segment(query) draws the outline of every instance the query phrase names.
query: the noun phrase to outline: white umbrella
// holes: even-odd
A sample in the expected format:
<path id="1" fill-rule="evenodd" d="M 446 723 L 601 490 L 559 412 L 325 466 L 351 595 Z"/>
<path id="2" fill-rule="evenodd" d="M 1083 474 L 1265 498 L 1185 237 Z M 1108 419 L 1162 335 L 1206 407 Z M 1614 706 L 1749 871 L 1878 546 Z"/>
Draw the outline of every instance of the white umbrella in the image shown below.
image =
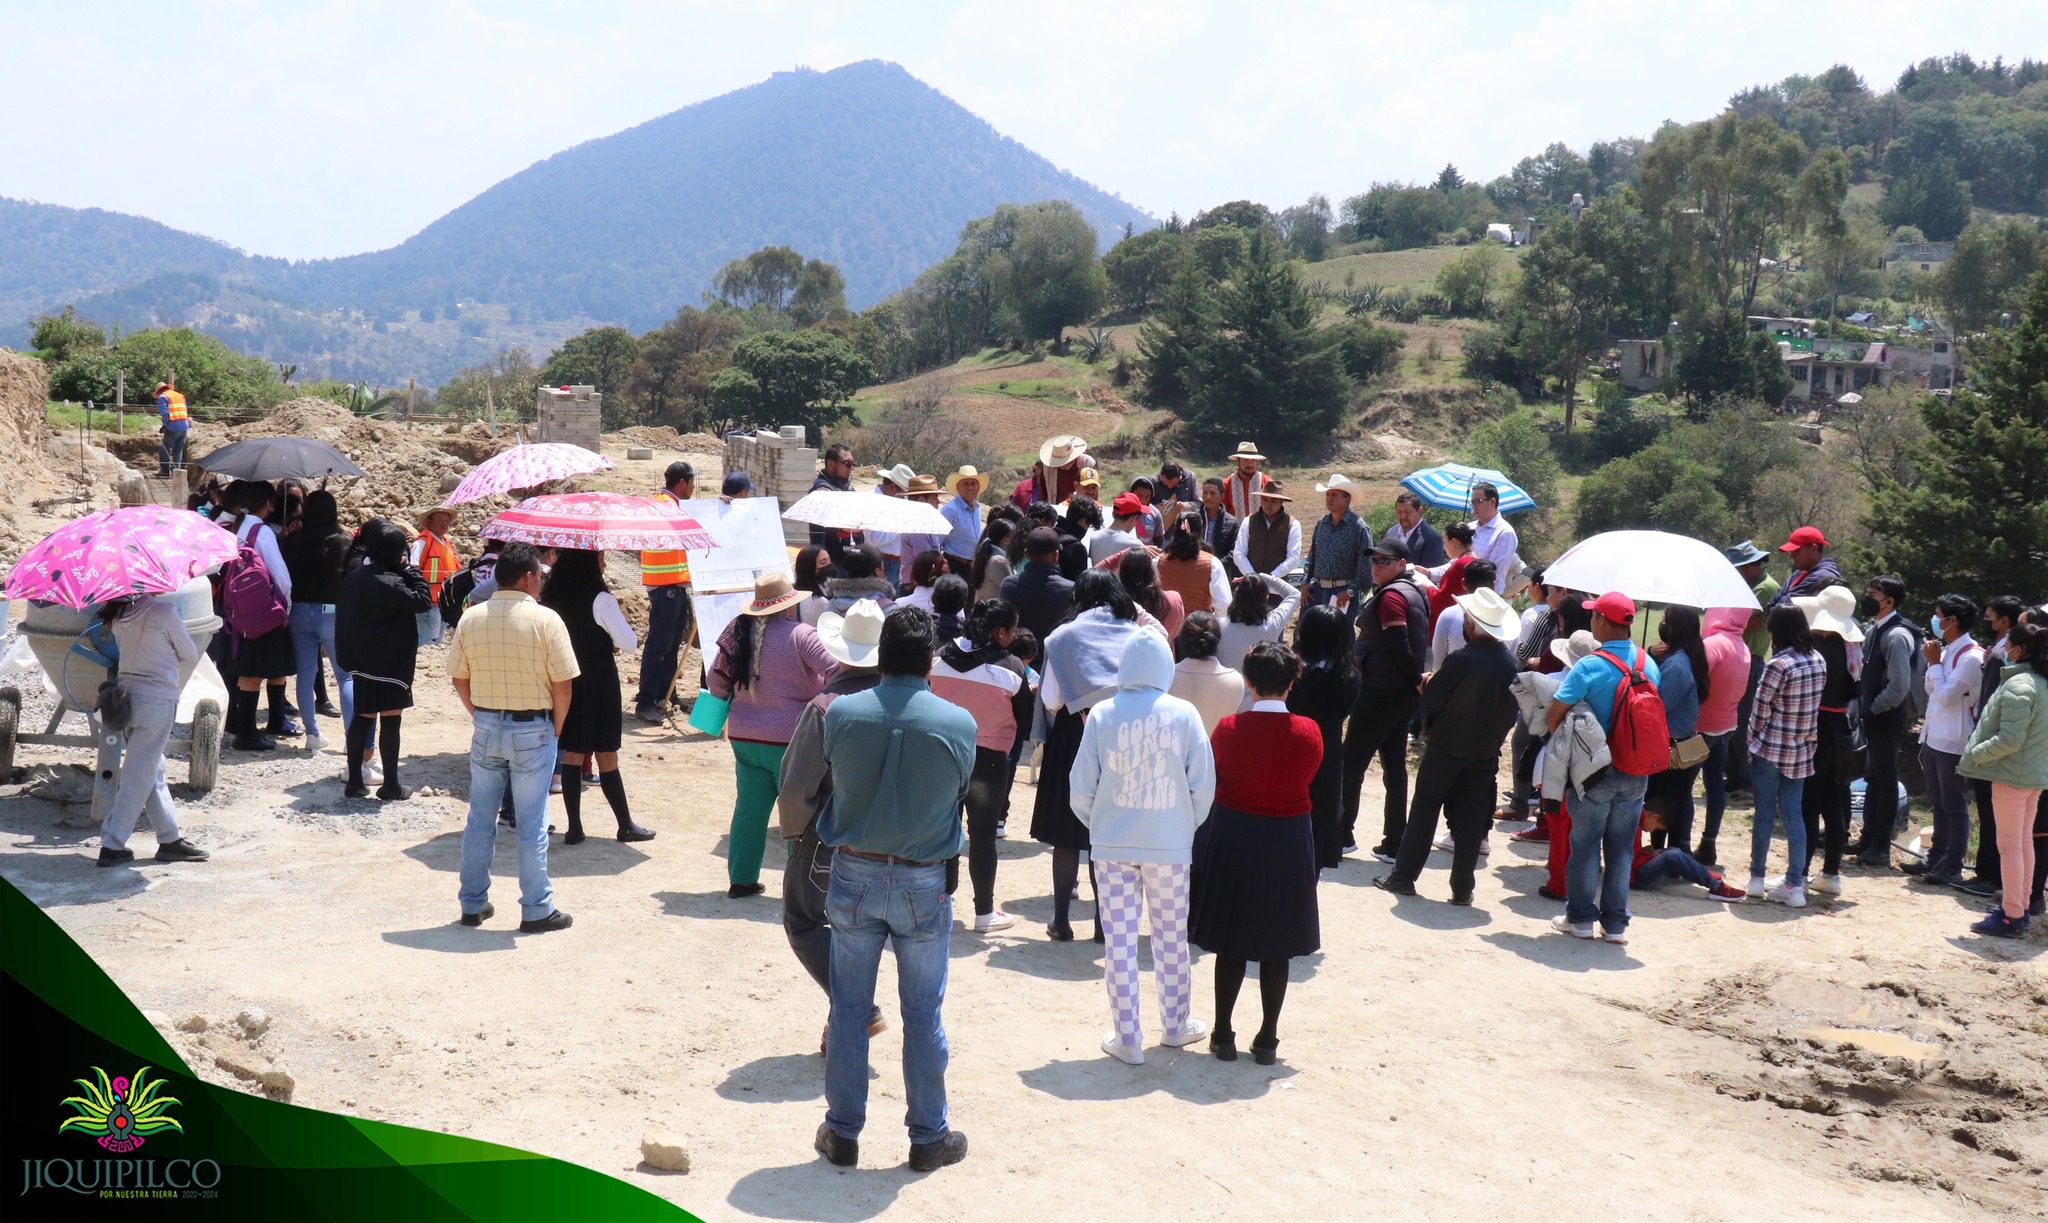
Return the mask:
<path id="1" fill-rule="evenodd" d="M 1631 530 L 1601 533 L 1576 543 L 1544 570 L 1544 582 L 1594 594 L 1617 591 L 1641 602 L 1700 608 L 1759 608 L 1750 586 L 1719 549 L 1697 539 L 1667 532 Z"/>
<path id="2" fill-rule="evenodd" d="M 953 525 L 936 507 L 921 502 L 887 496 L 873 492 L 819 490 L 808 493 L 782 514 L 783 519 L 836 530 L 861 531 L 868 530 L 898 534 L 944 534 L 951 531 Z"/>

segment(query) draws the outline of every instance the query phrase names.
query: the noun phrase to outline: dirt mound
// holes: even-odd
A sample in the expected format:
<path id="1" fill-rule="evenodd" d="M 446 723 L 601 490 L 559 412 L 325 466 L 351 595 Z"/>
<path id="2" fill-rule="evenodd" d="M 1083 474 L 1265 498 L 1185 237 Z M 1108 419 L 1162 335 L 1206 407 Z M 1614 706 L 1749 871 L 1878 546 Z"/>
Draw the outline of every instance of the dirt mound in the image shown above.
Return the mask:
<path id="1" fill-rule="evenodd" d="M 47 395 L 47 369 L 40 360 L 0 348 L 0 486 L 10 490 L 21 489 L 30 478 L 44 474 L 42 463 L 44 428 L 43 413 Z"/>
<path id="2" fill-rule="evenodd" d="M 672 426 L 634 426 L 605 434 L 604 438 L 623 444 L 649 446 L 664 450 L 678 451 L 695 454 L 721 454 L 723 444 L 719 438 L 704 432 L 680 433 Z"/>
<path id="3" fill-rule="evenodd" d="M 1442 442 L 1462 438 L 1474 427 L 1503 414 L 1503 406 L 1476 389 L 1467 387 L 1408 387 L 1379 394 L 1363 409 L 1362 422 L 1370 433 L 1394 432 L 1405 438 L 1427 442 Z"/>

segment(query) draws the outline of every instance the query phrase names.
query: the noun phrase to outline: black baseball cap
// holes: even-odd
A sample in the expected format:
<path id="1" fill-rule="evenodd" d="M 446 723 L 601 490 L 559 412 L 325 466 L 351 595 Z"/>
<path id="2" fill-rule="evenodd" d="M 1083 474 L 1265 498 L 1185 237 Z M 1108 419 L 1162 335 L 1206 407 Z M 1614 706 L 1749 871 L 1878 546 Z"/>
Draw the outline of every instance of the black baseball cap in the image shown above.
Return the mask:
<path id="1" fill-rule="evenodd" d="M 1377 558 L 1388 558 L 1406 561 L 1410 559 L 1409 550 L 1404 540 L 1396 539 L 1392 540 L 1384 540 L 1373 545 L 1372 554 Z"/>

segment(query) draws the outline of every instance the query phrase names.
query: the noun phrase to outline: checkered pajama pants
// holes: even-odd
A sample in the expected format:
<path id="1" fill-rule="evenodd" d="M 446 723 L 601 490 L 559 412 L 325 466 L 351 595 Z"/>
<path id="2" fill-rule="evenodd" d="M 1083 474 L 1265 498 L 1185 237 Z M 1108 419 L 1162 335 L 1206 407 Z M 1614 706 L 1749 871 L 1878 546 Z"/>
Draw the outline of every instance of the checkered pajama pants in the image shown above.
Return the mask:
<path id="1" fill-rule="evenodd" d="M 1117 1040 L 1129 1048 L 1143 1049 L 1145 1042 L 1140 1016 L 1138 940 L 1141 915 L 1150 910 L 1151 949 L 1158 992 L 1161 1021 L 1167 1034 L 1180 1033 L 1187 1025 L 1192 979 L 1187 933 L 1190 874 L 1189 864 L 1124 863 L 1099 860 L 1094 863 L 1105 935 L 1105 978 Z"/>

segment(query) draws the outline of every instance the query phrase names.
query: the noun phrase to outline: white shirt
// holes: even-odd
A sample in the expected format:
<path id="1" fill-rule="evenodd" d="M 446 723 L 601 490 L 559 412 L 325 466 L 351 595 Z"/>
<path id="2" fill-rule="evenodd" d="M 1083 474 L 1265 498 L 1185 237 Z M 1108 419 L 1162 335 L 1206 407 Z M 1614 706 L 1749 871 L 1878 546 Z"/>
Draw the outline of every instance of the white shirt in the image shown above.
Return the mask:
<path id="1" fill-rule="evenodd" d="M 291 602 L 292 586 L 291 579 L 278 545 L 276 532 L 260 518 L 246 514 L 235 527 L 237 542 L 252 542 L 268 571 L 273 588 L 282 602 L 289 606 Z"/>
<path id="2" fill-rule="evenodd" d="M 625 617 L 615 596 L 608 591 L 601 591 L 594 597 L 592 609 L 595 622 L 606 631 L 618 649 L 625 652 L 634 651 L 638 647 L 637 636 Z"/>
<path id="3" fill-rule="evenodd" d="M 1492 520 L 1485 524 L 1474 523 L 1473 556 L 1490 561 L 1495 565 L 1496 575 L 1494 586 L 1497 592 L 1505 594 L 1517 563 L 1518 541 L 1516 533 L 1502 514 L 1496 514 Z"/>
<path id="4" fill-rule="evenodd" d="M 863 534 L 866 542 L 874 546 L 885 559 L 897 557 L 900 551 L 900 538 L 897 533 L 866 530 Z M 875 495 L 888 497 L 879 484 L 872 491 Z"/>
<path id="5" fill-rule="evenodd" d="M 1209 590 L 1210 606 L 1208 610 L 1220 617 L 1226 614 L 1231 600 L 1231 592 L 1223 561 L 1212 556 L 1209 568 Z M 1190 612 L 1203 609 L 1189 608 Z"/>
<path id="6" fill-rule="evenodd" d="M 1919 741 L 1937 751 L 1959 756 L 1969 741 L 1978 717 L 1984 652 L 1966 633 L 1943 647 L 1940 661 L 1929 666 L 1924 681 L 1929 704 Z"/>
<path id="7" fill-rule="evenodd" d="M 1294 613 L 1302 597 L 1302 591 L 1270 576 L 1262 576 L 1268 589 L 1280 595 L 1282 600 L 1260 624 L 1248 625 L 1225 619 L 1220 628 L 1217 660 L 1227 667 L 1238 668 L 1251 648 L 1261 642 L 1280 640 L 1287 626 L 1293 621 Z M 1227 614 L 1219 611 L 1219 617 Z"/>
<path id="8" fill-rule="evenodd" d="M 1267 572 L 1276 576 L 1293 572 L 1302 563 L 1301 530 L 1299 521 L 1290 517 L 1289 524 L 1287 552 L 1279 564 Z M 1252 574 L 1256 572 L 1248 557 L 1247 547 L 1250 536 L 1250 519 L 1241 522 L 1233 552 L 1233 557 L 1241 574 Z"/>
<path id="9" fill-rule="evenodd" d="M 1261 698 L 1252 702 L 1248 712 L 1264 712 L 1291 713 L 1284 700 L 1267 698 Z"/>
<path id="10" fill-rule="evenodd" d="M 1464 632 L 1465 613 L 1462 606 L 1454 603 L 1440 614 L 1432 634 L 1429 665 L 1428 670 L 1432 673 L 1441 669 L 1449 654 L 1465 645 Z"/>

